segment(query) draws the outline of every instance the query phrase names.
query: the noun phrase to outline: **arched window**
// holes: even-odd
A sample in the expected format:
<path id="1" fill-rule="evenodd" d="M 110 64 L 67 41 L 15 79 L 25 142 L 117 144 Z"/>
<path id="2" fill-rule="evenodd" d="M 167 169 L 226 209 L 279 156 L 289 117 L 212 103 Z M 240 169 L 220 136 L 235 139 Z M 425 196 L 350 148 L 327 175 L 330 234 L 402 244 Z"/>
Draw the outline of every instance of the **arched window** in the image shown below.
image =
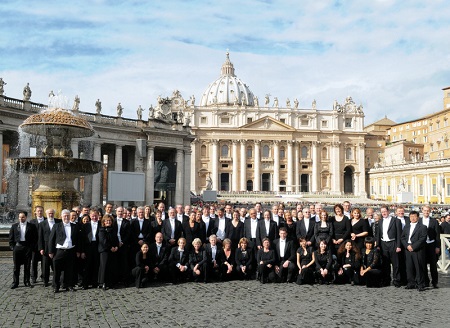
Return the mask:
<path id="1" fill-rule="evenodd" d="M 269 151 L 270 153 L 270 149 L 268 145 L 264 145 L 262 151 L 262 157 L 268 157 L 270 156 Z"/>
<path id="2" fill-rule="evenodd" d="M 284 159 L 286 155 L 285 154 L 285 147 L 280 147 L 279 156 L 281 159 Z"/>
<path id="3" fill-rule="evenodd" d="M 207 155 L 207 149 L 206 145 L 202 145 L 201 148 L 200 152 L 202 157 L 206 157 Z"/>
<path id="4" fill-rule="evenodd" d="M 353 148 L 350 147 L 346 148 L 346 160 L 352 160 L 353 158 L 353 154 L 352 149 Z"/>
<path id="5" fill-rule="evenodd" d="M 227 146 L 226 144 L 222 146 L 221 151 L 221 156 L 224 157 L 228 157 L 229 155 L 229 149 L 228 144 Z"/>
<path id="6" fill-rule="evenodd" d="M 252 147 L 247 147 L 247 158 L 252 158 L 253 156 L 252 151 Z"/>
<path id="7" fill-rule="evenodd" d="M 322 153 L 321 155 L 322 159 L 328 159 L 328 152 L 327 147 L 323 147 L 322 149 Z"/>
<path id="8" fill-rule="evenodd" d="M 301 151 L 301 158 L 305 159 L 308 158 L 308 148 L 306 146 L 302 146 Z"/>

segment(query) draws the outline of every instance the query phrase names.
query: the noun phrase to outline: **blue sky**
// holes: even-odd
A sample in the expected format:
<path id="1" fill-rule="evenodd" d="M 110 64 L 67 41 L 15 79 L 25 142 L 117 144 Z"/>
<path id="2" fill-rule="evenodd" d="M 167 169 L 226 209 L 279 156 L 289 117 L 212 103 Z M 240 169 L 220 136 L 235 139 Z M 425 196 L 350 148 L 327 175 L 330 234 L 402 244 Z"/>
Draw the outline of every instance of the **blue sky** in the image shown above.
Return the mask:
<path id="1" fill-rule="evenodd" d="M 68 1 L 44 0 L 24 1 L 2 0 L 0 7 L 0 75 L 6 83 L 5 95 L 20 99 L 23 87 L 29 82 L 33 92 L 32 101 L 47 103 L 50 90 L 60 91 L 70 99 L 80 96 L 80 110 L 94 112 L 97 97 L 102 101 L 104 114 L 114 115 L 118 101 L 124 108 L 124 116 L 135 118 L 138 105 L 146 108 L 155 103 L 158 95 L 168 96 L 177 88 L 187 100 L 192 93 L 199 101 L 205 88 L 218 77 L 228 48 L 238 77 L 245 81 L 260 99 L 266 94 L 278 97 L 281 105 L 286 98 L 299 98 L 301 108 L 309 108 L 315 98 L 319 109 L 331 109 L 335 99 L 342 103 L 349 94 L 358 103 L 363 105 L 366 116 L 365 123 L 369 124 L 386 116 L 399 122 L 442 110 L 442 88 L 450 86 L 450 8 L 448 1 L 397 1 L 383 0 L 361 1 L 282 1 L 234 1 L 114 1 L 86 0 Z"/>

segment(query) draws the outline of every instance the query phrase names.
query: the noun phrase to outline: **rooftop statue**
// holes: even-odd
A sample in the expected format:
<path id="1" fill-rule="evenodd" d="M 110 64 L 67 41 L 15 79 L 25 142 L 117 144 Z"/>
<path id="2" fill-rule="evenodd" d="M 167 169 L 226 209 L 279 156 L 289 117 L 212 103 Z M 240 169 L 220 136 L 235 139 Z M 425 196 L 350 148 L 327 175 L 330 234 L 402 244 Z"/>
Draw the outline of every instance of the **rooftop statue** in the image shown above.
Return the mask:
<path id="1" fill-rule="evenodd" d="M 265 105 L 267 108 L 270 102 L 270 99 L 268 94 L 266 94 L 265 99 Z"/>
<path id="2" fill-rule="evenodd" d="M 193 94 L 190 98 L 191 101 L 191 105 L 192 107 L 195 106 L 195 97 Z"/>
<path id="3" fill-rule="evenodd" d="M 122 116 L 123 112 L 123 106 L 122 108 L 120 101 L 117 106 L 117 116 L 120 117 Z"/>
<path id="4" fill-rule="evenodd" d="M 153 119 L 154 117 L 154 113 L 155 111 L 152 105 L 151 105 L 149 109 L 149 119 Z"/>
<path id="5" fill-rule="evenodd" d="M 299 102 L 297 98 L 295 98 L 294 103 L 294 108 L 297 109 L 299 105 Z"/>
<path id="6" fill-rule="evenodd" d="M 8 84 L 2 80 L 4 79 L 0 78 L 0 95 L 3 95 L 4 93 L 4 85 Z"/>
<path id="7" fill-rule="evenodd" d="M 76 95 L 74 101 L 74 103 L 72 109 L 73 112 L 77 112 L 79 111 L 80 97 L 79 99 L 78 95 Z"/>
<path id="8" fill-rule="evenodd" d="M 276 97 L 274 97 L 274 100 L 273 107 L 278 107 L 279 106 L 278 102 L 278 98 Z"/>
<path id="9" fill-rule="evenodd" d="M 98 114 L 101 114 L 102 106 L 101 102 L 98 98 L 95 104 L 96 109 L 96 113 Z"/>
<path id="10" fill-rule="evenodd" d="M 291 103 L 289 98 L 287 98 L 286 103 L 286 107 L 290 108 L 291 107 Z"/>
<path id="11" fill-rule="evenodd" d="M 28 84 L 24 87 L 23 92 L 23 100 L 25 101 L 29 101 L 31 97 L 32 93 L 31 89 L 29 85 L 29 83 L 26 83 Z"/>
<path id="12" fill-rule="evenodd" d="M 316 100 L 314 99 L 312 103 L 312 109 L 316 110 L 317 108 L 316 104 Z"/>
<path id="13" fill-rule="evenodd" d="M 259 101 L 257 96 L 255 96 L 253 100 L 254 100 L 254 106 L 259 107 Z"/>
<path id="14" fill-rule="evenodd" d="M 144 110 L 141 106 L 140 104 L 137 110 L 137 118 L 138 120 L 142 120 L 142 115 Z"/>

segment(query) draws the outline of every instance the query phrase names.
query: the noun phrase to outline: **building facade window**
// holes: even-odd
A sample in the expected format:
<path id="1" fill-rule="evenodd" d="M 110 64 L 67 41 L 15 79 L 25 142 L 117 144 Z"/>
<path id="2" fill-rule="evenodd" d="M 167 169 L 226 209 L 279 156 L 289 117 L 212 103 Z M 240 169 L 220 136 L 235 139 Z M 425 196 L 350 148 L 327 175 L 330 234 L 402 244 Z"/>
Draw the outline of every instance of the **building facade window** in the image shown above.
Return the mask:
<path id="1" fill-rule="evenodd" d="M 306 146 L 302 146 L 301 151 L 301 158 L 304 159 L 308 158 L 308 148 Z"/>
<path id="2" fill-rule="evenodd" d="M 221 123 L 224 124 L 229 124 L 230 122 L 230 118 L 228 117 L 221 117 Z"/>
<path id="3" fill-rule="evenodd" d="M 351 128 L 352 126 L 352 118 L 345 118 L 345 127 L 347 128 Z"/>
<path id="4" fill-rule="evenodd" d="M 229 155 L 229 149 L 228 145 L 223 145 L 221 149 L 221 156 L 224 157 L 228 157 Z"/>
<path id="5" fill-rule="evenodd" d="M 285 149 L 284 147 L 280 147 L 279 157 L 282 159 L 286 158 L 285 157 Z"/>
<path id="6" fill-rule="evenodd" d="M 252 158 L 253 156 L 252 151 L 252 147 L 247 147 L 247 158 Z"/>
<path id="7" fill-rule="evenodd" d="M 270 156 L 270 149 L 268 145 L 264 145 L 262 149 L 262 157 L 266 157 L 266 158 Z"/>
<path id="8" fill-rule="evenodd" d="M 200 152 L 202 157 L 206 157 L 207 155 L 207 149 L 206 145 L 202 145 L 201 148 Z"/>
<path id="9" fill-rule="evenodd" d="M 347 148 L 346 149 L 346 160 L 353 160 L 353 154 L 352 149 L 353 148 L 349 147 Z"/>

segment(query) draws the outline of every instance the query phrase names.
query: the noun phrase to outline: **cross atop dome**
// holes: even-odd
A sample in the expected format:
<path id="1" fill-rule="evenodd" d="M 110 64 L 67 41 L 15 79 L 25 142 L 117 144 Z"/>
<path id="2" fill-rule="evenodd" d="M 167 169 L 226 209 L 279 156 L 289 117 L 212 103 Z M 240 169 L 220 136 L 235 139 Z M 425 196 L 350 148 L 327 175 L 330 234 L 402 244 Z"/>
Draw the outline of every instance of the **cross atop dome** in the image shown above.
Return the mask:
<path id="1" fill-rule="evenodd" d="M 229 53 L 227 49 L 226 55 L 226 59 L 221 69 L 221 75 L 224 76 L 235 76 L 235 72 L 234 67 L 229 58 Z"/>

